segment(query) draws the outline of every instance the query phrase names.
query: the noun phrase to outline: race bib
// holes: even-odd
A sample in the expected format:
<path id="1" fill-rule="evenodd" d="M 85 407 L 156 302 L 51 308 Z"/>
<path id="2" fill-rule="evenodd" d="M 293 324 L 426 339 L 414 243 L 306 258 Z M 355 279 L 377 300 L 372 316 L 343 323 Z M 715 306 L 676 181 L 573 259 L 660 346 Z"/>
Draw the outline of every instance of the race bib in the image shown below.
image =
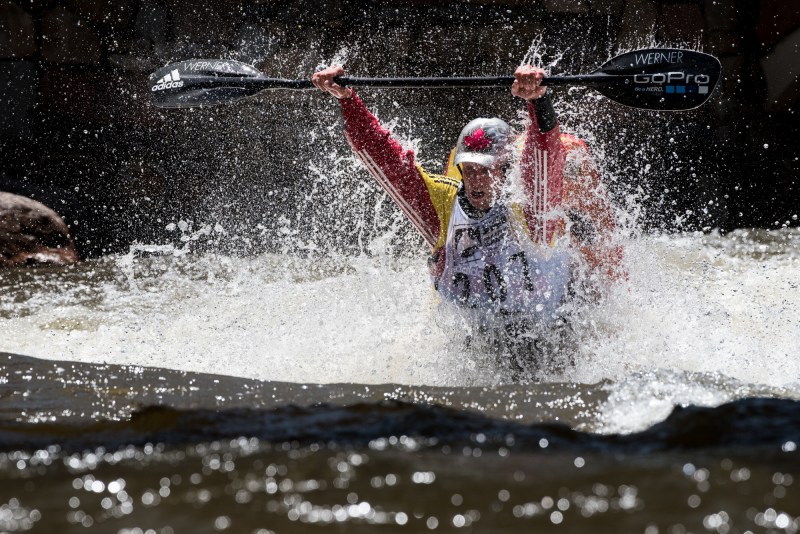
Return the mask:
<path id="1" fill-rule="evenodd" d="M 566 293 L 570 277 L 570 255 L 568 249 L 536 245 L 530 241 L 518 222 L 509 218 L 507 207 L 496 205 L 481 219 L 471 219 L 464 213 L 456 198 L 449 225 L 445 247 L 446 261 L 437 289 L 444 299 L 480 313 L 487 322 L 502 322 L 510 318 L 522 316 L 539 321 L 555 320 Z"/>

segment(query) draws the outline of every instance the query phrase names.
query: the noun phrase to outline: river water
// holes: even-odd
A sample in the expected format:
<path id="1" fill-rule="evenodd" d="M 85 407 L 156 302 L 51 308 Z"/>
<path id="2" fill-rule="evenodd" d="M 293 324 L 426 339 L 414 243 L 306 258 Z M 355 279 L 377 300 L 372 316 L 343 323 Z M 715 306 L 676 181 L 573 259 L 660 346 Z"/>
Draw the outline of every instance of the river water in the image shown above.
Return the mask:
<path id="1" fill-rule="evenodd" d="M 0 272 L 0 449 L 0 532 L 197 532 L 416 531 L 528 532 L 532 530 L 682 532 L 799 531 L 800 527 L 800 357 L 800 292 L 795 278 L 800 256 L 800 231 L 739 230 L 728 234 L 639 235 L 626 241 L 628 280 L 578 314 L 568 351 L 573 364 L 518 381 L 493 352 L 464 344 L 470 327 L 439 305 L 428 283 L 424 258 L 392 254 L 265 254 L 245 257 L 198 252 L 180 244 L 134 246 L 128 254 L 101 258 L 66 268 L 40 268 Z"/>

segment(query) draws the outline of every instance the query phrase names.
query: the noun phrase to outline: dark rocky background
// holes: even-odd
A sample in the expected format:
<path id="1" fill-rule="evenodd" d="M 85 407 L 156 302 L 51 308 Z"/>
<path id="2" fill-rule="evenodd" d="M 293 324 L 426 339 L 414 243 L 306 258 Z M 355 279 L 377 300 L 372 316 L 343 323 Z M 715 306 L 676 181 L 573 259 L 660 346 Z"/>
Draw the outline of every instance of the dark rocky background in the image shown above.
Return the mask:
<path id="1" fill-rule="evenodd" d="M 599 157 L 614 197 L 625 209 L 642 208 L 636 215 L 641 227 L 679 230 L 796 225 L 800 213 L 798 127 L 800 56 L 800 3 L 793 0 L 468 0 L 455 1 L 397 0 L 258 1 L 206 0 L 0 0 L 0 190 L 31 196 L 58 211 L 68 224 L 84 257 L 125 250 L 133 242 L 158 243 L 171 238 L 166 226 L 182 221 L 222 226 L 229 246 L 242 253 L 273 248 L 270 236 L 344 221 L 344 231 L 330 232 L 331 239 L 346 242 L 364 229 L 365 219 L 346 211 L 348 202 L 378 217 L 365 201 L 373 192 L 330 179 L 338 170 L 360 182 L 367 180 L 364 172 L 351 169 L 333 101 L 313 93 L 275 92 L 224 107 L 191 111 L 157 110 L 148 104 L 147 74 L 168 62 L 199 57 L 225 57 L 251 62 L 269 75 L 306 78 L 321 64 L 344 58 L 349 74 L 367 76 L 510 74 L 536 40 L 545 42 L 544 63 L 562 56 L 553 73 L 589 72 L 617 52 L 653 44 L 698 47 L 721 58 L 724 77 L 708 105 L 696 111 L 670 114 L 631 110 L 595 97 L 587 90 L 560 90 L 555 96 L 566 128 L 585 136 Z M 423 140 L 420 158 L 436 171 L 464 122 L 475 116 L 489 113 L 514 118 L 521 107 L 505 90 L 392 91 L 362 90 L 361 95 L 385 122 L 395 118 L 400 133 Z"/>

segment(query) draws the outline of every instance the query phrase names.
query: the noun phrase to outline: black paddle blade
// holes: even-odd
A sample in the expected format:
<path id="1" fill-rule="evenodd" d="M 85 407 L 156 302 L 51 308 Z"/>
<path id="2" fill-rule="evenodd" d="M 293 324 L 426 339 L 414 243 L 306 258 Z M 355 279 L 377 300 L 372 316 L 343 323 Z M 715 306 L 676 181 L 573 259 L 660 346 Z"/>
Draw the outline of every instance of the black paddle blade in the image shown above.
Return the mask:
<path id="1" fill-rule="evenodd" d="M 665 48 L 654 48 L 633 51 L 617 56 L 600 67 L 593 75 L 608 75 L 619 79 L 617 83 L 591 85 L 594 89 L 610 99 L 631 107 L 658 110 L 688 110 L 698 107 L 708 100 L 717 84 L 721 71 L 721 65 L 718 59 L 708 54 L 689 50 Z"/>
<path id="2" fill-rule="evenodd" d="M 263 75 L 251 66 L 238 61 L 213 59 L 215 60 L 189 60 L 167 65 L 149 76 L 151 101 L 155 106 L 165 108 L 181 108 L 216 105 L 256 94 L 262 89 L 256 83 Z"/>

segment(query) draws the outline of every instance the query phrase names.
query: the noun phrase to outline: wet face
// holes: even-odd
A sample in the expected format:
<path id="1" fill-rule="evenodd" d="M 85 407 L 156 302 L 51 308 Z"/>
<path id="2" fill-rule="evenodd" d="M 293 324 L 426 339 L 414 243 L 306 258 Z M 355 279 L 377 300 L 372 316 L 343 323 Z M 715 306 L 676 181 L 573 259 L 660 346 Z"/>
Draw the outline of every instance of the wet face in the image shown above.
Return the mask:
<path id="1" fill-rule="evenodd" d="M 491 167 L 487 167 L 474 163 L 464 163 L 460 165 L 465 192 L 469 201 L 475 208 L 483 210 L 491 208 L 494 204 L 499 196 L 500 190 L 504 181 L 505 175 L 502 163 L 498 163 Z"/>

